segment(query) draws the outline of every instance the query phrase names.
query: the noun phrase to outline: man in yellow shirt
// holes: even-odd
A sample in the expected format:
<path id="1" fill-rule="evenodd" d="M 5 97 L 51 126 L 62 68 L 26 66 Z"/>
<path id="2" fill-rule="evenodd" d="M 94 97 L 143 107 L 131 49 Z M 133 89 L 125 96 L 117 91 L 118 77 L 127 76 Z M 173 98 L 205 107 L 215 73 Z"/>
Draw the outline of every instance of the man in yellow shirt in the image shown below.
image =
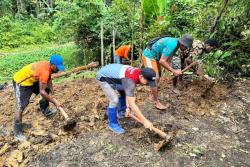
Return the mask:
<path id="1" fill-rule="evenodd" d="M 45 116 L 51 116 L 55 111 L 49 109 L 49 102 L 53 103 L 58 109 L 60 107 L 60 103 L 56 99 L 49 95 L 50 92 L 53 93 L 53 88 L 51 78 L 51 74 L 60 71 L 64 71 L 63 59 L 60 55 L 54 54 L 50 56 L 50 61 L 43 61 L 35 62 L 23 67 L 23 68 L 14 74 L 13 79 L 13 85 L 15 93 L 17 109 L 15 113 L 14 120 L 14 136 L 18 141 L 24 141 L 25 137 L 22 132 L 22 113 L 26 107 L 29 103 L 30 98 L 33 93 L 37 95 L 39 94 L 42 96 L 42 100 L 39 101 L 41 111 L 42 111 Z"/>

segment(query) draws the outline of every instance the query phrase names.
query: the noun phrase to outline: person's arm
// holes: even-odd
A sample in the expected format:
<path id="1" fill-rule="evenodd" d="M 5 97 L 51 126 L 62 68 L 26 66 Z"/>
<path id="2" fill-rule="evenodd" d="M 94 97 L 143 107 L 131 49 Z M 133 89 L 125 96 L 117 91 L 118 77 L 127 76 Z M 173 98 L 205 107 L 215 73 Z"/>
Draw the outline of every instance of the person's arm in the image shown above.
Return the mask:
<path id="1" fill-rule="evenodd" d="M 127 104 L 129 109 L 133 112 L 134 112 L 137 118 L 142 122 L 145 127 L 145 128 L 149 128 L 151 130 L 153 125 L 150 121 L 146 119 L 138 107 L 135 103 L 135 99 L 137 98 L 134 97 L 126 96 L 126 100 L 128 104 Z"/>
<path id="2" fill-rule="evenodd" d="M 123 78 L 125 79 L 122 79 L 122 84 L 124 88 L 126 96 L 126 100 L 127 108 L 136 114 L 136 116 L 140 121 L 141 119 L 141 121 L 145 127 L 150 129 L 150 131 L 152 126 L 153 126 L 151 122 L 144 117 L 144 116 L 141 112 L 137 105 L 135 103 L 135 94 L 134 96 L 135 88 L 135 84 L 133 80 L 127 78 Z"/>
<path id="3" fill-rule="evenodd" d="M 58 101 L 54 98 L 51 97 L 46 91 L 47 84 L 40 82 L 39 81 L 40 94 L 44 99 L 52 103 L 58 108 L 60 107 L 60 105 Z"/>
<path id="4" fill-rule="evenodd" d="M 50 79 L 48 83 L 48 87 L 50 91 L 51 94 L 54 94 L 53 86 L 52 79 Z"/>
<path id="5" fill-rule="evenodd" d="M 159 61 L 159 62 L 163 67 L 171 72 L 176 76 L 178 76 L 182 74 L 181 70 L 177 70 L 173 69 L 170 65 L 170 58 L 165 57 L 167 56 L 162 55 Z"/>

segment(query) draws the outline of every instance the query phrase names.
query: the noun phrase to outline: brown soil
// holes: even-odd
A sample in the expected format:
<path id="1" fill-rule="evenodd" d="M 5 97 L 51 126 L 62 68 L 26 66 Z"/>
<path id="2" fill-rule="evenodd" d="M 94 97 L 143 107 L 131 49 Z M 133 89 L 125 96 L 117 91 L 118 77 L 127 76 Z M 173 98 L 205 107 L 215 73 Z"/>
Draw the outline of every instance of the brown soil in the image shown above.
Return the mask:
<path id="1" fill-rule="evenodd" d="M 180 95 L 174 94 L 171 90 L 171 84 L 167 82 L 167 78 L 161 80 L 160 90 L 160 97 L 164 104 L 168 104 L 171 106 L 165 111 L 160 111 L 155 109 L 151 100 L 150 89 L 142 86 L 137 88 L 137 102 L 145 116 L 150 120 L 158 127 L 165 131 L 178 131 L 177 135 L 173 143 L 166 148 L 163 152 L 158 152 L 154 150 L 154 144 L 161 140 L 158 136 L 144 128 L 133 120 L 128 118 L 121 119 L 120 122 L 126 131 L 124 135 L 117 135 L 108 130 L 105 116 L 106 108 L 108 101 L 94 79 L 82 79 L 55 85 L 55 95 L 64 106 L 66 112 L 77 120 L 77 126 L 73 131 L 67 132 L 63 131 L 64 120 L 62 116 L 58 113 L 51 118 L 45 118 L 39 110 L 38 105 L 39 97 L 33 97 L 30 104 L 23 114 L 23 121 L 25 124 L 24 133 L 28 140 L 27 142 L 19 143 L 14 140 L 12 132 L 12 122 L 15 109 L 15 100 L 11 86 L 0 92 L 0 165 L 11 166 L 21 166 L 27 164 L 30 166 L 132 166 L 184 166 L 246 166 L 250 165 L 249 159 L 249 103 L 250 99 L 249 86 L 250 81 L 248 80 L 238 82 L 234 85 L 228 85 L 216 84 L 204 96 L 204 92 L 208 86 L 209 88 L 210 82 L 189 78 L 184 79 L 184 87 Z"/>

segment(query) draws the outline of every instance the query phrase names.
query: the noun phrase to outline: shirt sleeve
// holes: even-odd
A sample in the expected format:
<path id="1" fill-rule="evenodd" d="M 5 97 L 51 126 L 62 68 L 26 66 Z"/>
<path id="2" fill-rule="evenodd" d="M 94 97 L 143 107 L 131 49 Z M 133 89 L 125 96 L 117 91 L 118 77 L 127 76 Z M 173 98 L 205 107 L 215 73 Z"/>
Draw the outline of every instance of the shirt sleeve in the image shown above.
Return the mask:
<path id="1" fill-rule="evenodd" d="M 131 79 L 127 78 L 123 78 L 122 81 L 122 85 L 123 85 L 126 96 L 133 97 L 134 97 L 135 87 L 136 87 L 134 81 Z"/>
<path id="2" fill-rule="evenodd" d="M 39 82 L 41 82 L 45 84 L 47 84 L 50 78 L 50 76 L 49 72 L 43 72 L 39 74 Z"/>

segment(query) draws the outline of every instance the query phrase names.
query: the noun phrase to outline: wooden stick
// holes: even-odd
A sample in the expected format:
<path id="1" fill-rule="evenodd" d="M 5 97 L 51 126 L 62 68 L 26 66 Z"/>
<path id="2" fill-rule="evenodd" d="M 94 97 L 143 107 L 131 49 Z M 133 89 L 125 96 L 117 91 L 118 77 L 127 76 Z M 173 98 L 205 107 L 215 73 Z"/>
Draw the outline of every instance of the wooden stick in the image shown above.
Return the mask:
<path id="1" fill-rule="evenodd" d="M 182 70 L 181 72 L 183 73 L 188 70 L 195 65 L 199 63 L 196 61 L 194 62 L 193 62 Z M 174 79 L 176 76 L 174 76 L 170 78 L 169 81 Z"/>
<path id="2" fill-rule="evenodd" d="M 57 74 L 54 74 L 50 77 L 53 79 L 68 75 L 70 75 L 70 74 L 79 72 L 92 68 L 98 67 L 99 65 L 99 63 L 97 62 L 91 62 L 91 63 L 85 66 L 83 66 L 77 67 L 68 72 L 61 72 Z"/>
<path id="3" fill-rule="evenodd" d="M 66 120 L 70 119 L 69 118 L 68 114 L 66 113 L 62 107 L 59 107 L 59 109 L 61 113 Z"/>
<path id="4" fill-rule="evenodd" d="M 152 130 L 158 134 L 162 137 L 164 138 L 168 135 L 159 129 L 153 126 L 152 129 Z M 139 118 L 127 111 L 126 112 L 127 116 L 128 116 L 134 119 L 138 122 L 142 124 L 143 124 L 141 120 Z"/>

